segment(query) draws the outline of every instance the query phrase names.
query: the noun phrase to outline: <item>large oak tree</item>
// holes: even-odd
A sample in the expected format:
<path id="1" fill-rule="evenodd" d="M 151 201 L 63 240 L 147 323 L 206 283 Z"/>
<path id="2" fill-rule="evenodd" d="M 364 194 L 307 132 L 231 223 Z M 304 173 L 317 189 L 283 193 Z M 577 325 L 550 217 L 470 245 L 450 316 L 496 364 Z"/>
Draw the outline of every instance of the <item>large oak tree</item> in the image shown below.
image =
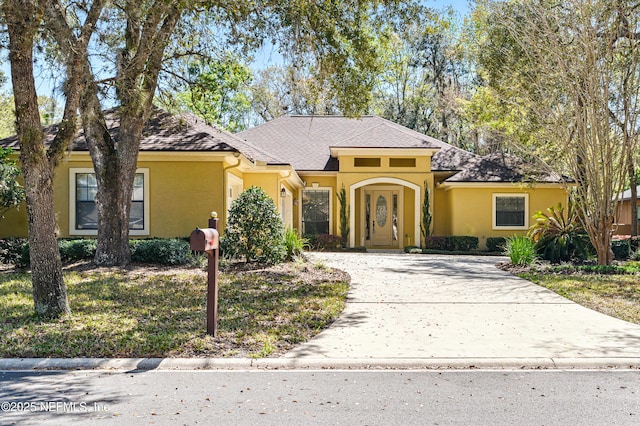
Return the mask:
<path id="1" fill-rule="evenodd" d="M 83 52 L 88 44 L 102 9 L 103 0 L 96 0 L 79 21 L 78 27 L 77 44 L 64 46 L 61 61 L 68 74 L 65 93 L 66 101 L 63 117 L 49 146 L 45 146 L 45 137 L 40 120 L 40 114 L 34 76 L 34 45 L 47 15 L 46 9 L 54 0 L 4 0 L 1 5 L 9 37 L 8 45 L 16 119 L 16 129 L 20 147 L 20 160 L 25 182 L 34 307 L 37 314 L 46 317 L 56 317 L 69 311 L 56 236 L 56 221 L 53 200 L 53 182 L 55 169 L 68 145 L 75 135 L 79 97 L 77 71 L 79 65 L 78 52 Z"/>
<path id="2" fill-rule="evenodd" d="M 206 14 L 211 32 L 226 38 L 231 46 L 240 42 L 242 48 L 248 49 L 256 47 L 266 39 L 279 46 L 285 55 L 301 62 L 310 61 L 317 66 L 317 75 L 324 80 L 336 91 L 339 107 L 345 112 L 359 111 L 369 101 L 373 82 L 373 73 L 380 65 L 375 33 L 384 17 L 397 11 L 391 6 L 398 5 L 401 13 L 407 11 L 407 2 L 370 0 L 357 2 L 341 1 L 253 1 L 247 0 L 228 1 L 115 0 L 107 16 L 110 22 L 102 24 L 100 41 L 109 41 L 108 48 L 102 51 L 103 64 L 111 74 L 104 79 L 104 70 L 98 77 L 87 45 L 81 54 L 78 80 L 83 81 L 80 108 L 85 135 L 94 164 L 98 186 L 96 202 L 98 210 L 98 242 L 95 260 L 97 264 L 122 265 L 131 262 L 128 242 L 130 205 L 139 147 L 144 125 L 151 113 L 163 60 L 182 53 L 173 50 L 174 46 L 197 46 L 199 42 L 185 43 L 185 37 L 203 38 L 203 33 L 179 31 L 180 41 L 172 38 L 176 28 L 196 21 L 199 14 Z M 50 13 L 57 29 L 54 33 L 59 46 L 75 45 L 77 41 L 76 16 L 82 16 L 89 2 L 68 2 L 67 7 L 54 7 Z M 113 103 L 118 106 L 119 133 L 116 140 L 107 130 L 105 115 L 99 94 L 103 92 L 103 82 L 112 85 Z"/>

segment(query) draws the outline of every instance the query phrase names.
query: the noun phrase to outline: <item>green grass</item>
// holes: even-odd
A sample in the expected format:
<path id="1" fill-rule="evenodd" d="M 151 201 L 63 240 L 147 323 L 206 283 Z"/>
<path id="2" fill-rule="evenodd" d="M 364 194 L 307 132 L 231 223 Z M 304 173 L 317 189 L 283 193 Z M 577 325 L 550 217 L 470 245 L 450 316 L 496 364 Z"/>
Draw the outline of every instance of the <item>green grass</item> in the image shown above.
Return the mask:
<path id="1" fill-rule="evenodd" d="M 0 357 L 224 357 L 245 356 L 260 357 L 278 355 L 307 340 L 334 321 L 344 308 L 348 284 L 346 274 L 317 268 L 307 264 L 296 263 L 264 269 L 220 274 L 218 337 L 206 336 L 206 272 L 199 270 L 150 270 L 65 272 L 67 290 L 72 313 L 57 320 L 43 321 L 34 316 L 29 277 L 26 273 L 4 273 L 0 278 Z"/>
<path id="2" fill-rule="evenodd" d="M 629 322 L 640 324 L 640 275 L 617 275 L 590 273 L 576 274 L 556 274 L 534 270 L 529 272 L 519 273 L 520 277 L 530 280 L 586 307 Z"/>

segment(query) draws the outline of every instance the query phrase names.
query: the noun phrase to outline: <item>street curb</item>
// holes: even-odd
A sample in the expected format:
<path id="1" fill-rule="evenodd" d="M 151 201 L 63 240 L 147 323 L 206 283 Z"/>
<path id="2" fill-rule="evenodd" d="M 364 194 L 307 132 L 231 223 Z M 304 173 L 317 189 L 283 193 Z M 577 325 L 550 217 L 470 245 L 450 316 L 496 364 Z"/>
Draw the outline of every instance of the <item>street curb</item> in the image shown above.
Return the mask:
<path id="1" fill-rule="evenodd" d="M 640 369 L 640 358 L 394 358 L 372 359 L 324 358 L 263 358 L 257 359 L 243 358 L 70 358 L 6 358 L 0 360 L 0 370 L 103 370 L 126 371 L 175 370 L 318 370 L 330 369 L 343 370 L 383 370 L 450 369 L 560 369 L 564 370 L 577 369 Z"/>

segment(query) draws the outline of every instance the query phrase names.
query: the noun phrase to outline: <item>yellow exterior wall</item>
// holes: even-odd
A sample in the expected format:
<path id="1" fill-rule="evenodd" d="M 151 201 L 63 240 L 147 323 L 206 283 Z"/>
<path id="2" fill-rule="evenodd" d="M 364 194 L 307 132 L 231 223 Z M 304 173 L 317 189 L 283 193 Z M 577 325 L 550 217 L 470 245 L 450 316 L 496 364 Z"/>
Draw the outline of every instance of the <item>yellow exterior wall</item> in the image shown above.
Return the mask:
<path id="1" fill-rule="evenodd" d="M 145 201 L 149 204 L 149 236 L 167 238 L 188 236 L 195 227 L 205 227 L 211 211 L 223 212 L 222 168 L 224 164 L 222 160 L 216 161 L 145 161 L 145 154 L 141 153 L 137 168 L 149 168 L 149 193 Z M 84 160 L 80 154 L 64 160 L 57 168 L 54 180 L 54 206 L 56 214 L 59 237 L 69 237 L 69 212 L 71 207 L 69 203 L 69 168 L 93 168 L 87 153 Z M 0 220 L 0 237 L 27 237 L 27 229 L 26 208 L 21 207 L 19 211 L 11 211 L 5 220 Z M 224 214 L 219 214 L 220 221 L 219 228 L 224 229 L 225 221 Z M 146 236 L 137 236 L 133 238 L 143 238 Z"/>
<path id="2" fill-rule="evenodd" d="M 273 199 L 275 204 L 279 207 L 280 190 L 279 181 L 279 173 L 266 173 L 245 173 L 243 177 L 244 183 L 244 188 L 246 189 L 252 186 L 257 186 L 261 188 Z"/>
<path id="3" fill-rule="evenodd" d="M 479 240 L 479 249 L 486 248 L 486 237 L 505 237 L 526 234 L 527 230 L 492 230 L 493 210 L 493 194 L 529 194 L 528 211 L 526 215 L 529 227 L 532 223 L 532 217 L 533 213 L 540 210 L 544 211 L 549 207 L 561 203 L 566 206 L 567 202 L 567 193 L 565 189 L 556 185 L 545 186 L 540 184 L 533 188 L 523 188 L 513 185 L 486 187 L 477 186 L 457 187 L 449 188 L 447 192 L 450 203 L 449 219 L 450 231 L 443 235 L 466 236 L 477 236 Z"/>
<path id="4" fill-rule="evenodd" d="M 419 242 L 415 242 L 415 234 L 416 226 L 419 227 L 419 224 L 414 223 L 415 211 L 415 191 L 408 187 L 404 187 L 403 196 L 403 206 L 404 210 L 403 219 L 403 233 L 400 248 L 411 245 L 419 245 Z M 423 189 L 418 196 L 422 197 Z M 420 208 L 422 208 L 422 204 L 420 204 Z"/>
<path id="5" fill-rule="evenodd" d="M 218 212 L 219 221 L 219 228 L 224 230 L 225 220 L 223 201 L 224 191 L 222 187 L 222 162 L 194 162 L 138 162 L 138 168 L 149 168 L 150 236 L 166 238 L 177 237 L 186 237 L 197 227 L 203 228 L 208 226 L 208 219 L 212 211 Z"/>
<path id="6" fill-rule="evenodd" d="M 439 187 L 437 187 L 432 193 L 432 235 L 444 236 L 450 234 L 450 223 L 449 219 L 451 216 L 450 210 L 449 195 L 445 190 Z"/>
<path id="7" fill-rule="evenodd" d="M 403 209 L 400 247 L 422 244 L 414 237 L 419 231 L 421 215 L 415 222 L 415 196 L 420 196 L 418 206 L 422 208 L 425 179 L 431 190 L 431 205 L 433 216 L 433 235 L 479 236 L 480 248 L 486 247 L 486 238 L 522 234 L 527 230 L 492 230 L 493 193 L 530 193 L 527 216 L 530 225 L 532 213 L 561 202 L 566 205 L 567 193 L 561 186 L 537 184 L 533 189 L 514 185 L 446 185 L 434 187 L 434 175 L 428 171 L 430 157 L 416 157 L 416 168 L 389 167 L 389 157 L 381 157 L 381 167 L 371 168 L 353 167 L 353 157 L 340 157 L 340 173 L 299 173 L 307 188 L 331 188 L 331 233 L 339 235 L 339 204 L 336 195 L 344 184 L 349 199 L 350 187 L 367 180 L 385 178 L 380 182 L 374 181 L 367 185 L 398 186 L 398 182 L 388 182 L 388 178 L 399 179 L 419 187 L 418 195 L 411 187 L 403 187 L 402 195 Z M 140 153 L 138 168 L 149 168 L 149 237 L 186 237 L 196 227 L 206 227 L 210 211 L 218 211 L 220 220 L 220 229 L 224 230 L 226 193 L 223 187 L 223 169 L 234 165 L 226 162 L 223 156 L 183 155 L 176 153 L 166 156 Z M 279 169 L 244 173 L 238 168 L 232 168 L 228 171 L 241 178 L 245 189 L 254 185 L 261 187 L 274 201 L 280 211 L 282 203 L 279 191 L 283 185 L 292 193 L 292 210 L 294 227 L 301 227 L 302 191 L 284 178 Z M 54 184 L 56 213 L 60 237 L 69 237 L 69 168 L 93 168 L 88 154 L 74 153 L 63 161 L 57 169 Z M 25 237 L 27 233 L 26 207 L 22 206 L 19 211 L 10 211 L 0 222 L 0 237 Z M 361 187 L 356 190 L 350 213 L 355 220 L 355 246 L 362 243 Z"/>
<path id="8" fill-rule="evenodd" d="M 423 172 L 431 170 L 431 156 L 411 156 L 393 155 L 389 156 L 375 155 L 367 155 L 360 155 L 354 156 L 348 155 L 339 157 L 339 169 L 340 173 L 379 173 L 384 171 L 388 175 L 393 176 L 398 173 L 415 172 Z M 415 167 L 389 167 L 390 158 L 416 158 L 416 163 Z M 380 167 L 358 167 L 354 166 L 354 162 L 355 158 L 380 158 Z M 380 151 L 383 152 L 382 148 Z"/>

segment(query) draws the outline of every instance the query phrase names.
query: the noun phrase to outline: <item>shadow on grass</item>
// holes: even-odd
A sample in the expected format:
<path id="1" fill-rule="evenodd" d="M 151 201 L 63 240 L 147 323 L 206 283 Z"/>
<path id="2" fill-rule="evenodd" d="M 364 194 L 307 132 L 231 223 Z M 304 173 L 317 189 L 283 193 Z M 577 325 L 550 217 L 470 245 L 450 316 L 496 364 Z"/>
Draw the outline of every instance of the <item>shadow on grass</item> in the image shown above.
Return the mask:
<path id="1" fill-rule="evenodd" d="M 343 308 L 348 284 L 330 273 L 315 272 L 310 275 L 293 268 L 281 268 L 276 270 L 249 271 L 220 275 L 218 336 L 214 339 L 206 334 L 206 273 L 199 270 L 171 270 L 129 273 L 120 271 L 95 272 L 87 271 L 65 273 L 65 277 L 72 314 L 56 320 L 42 321 L 33 315 L 29 276 L 25 274 L 0 279 L 0 332 L 5 337 L 0 344 L 0 357 L 133 357 L 244 356 L 251 353 L 278 354 L 309 338 L 334 320 Z M 265 350 L 265 341 L 271 346 Z"/>

